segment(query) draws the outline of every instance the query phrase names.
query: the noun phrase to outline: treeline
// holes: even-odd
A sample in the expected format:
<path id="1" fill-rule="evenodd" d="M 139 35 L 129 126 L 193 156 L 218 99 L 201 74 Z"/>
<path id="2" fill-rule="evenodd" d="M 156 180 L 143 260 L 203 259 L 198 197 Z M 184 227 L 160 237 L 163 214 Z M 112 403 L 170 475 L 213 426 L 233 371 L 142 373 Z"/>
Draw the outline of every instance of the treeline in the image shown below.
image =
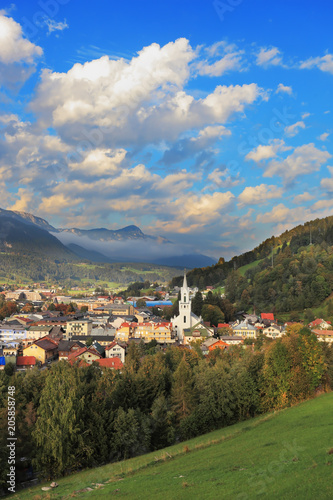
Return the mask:
<path id="1" fill-rule="evenodd" d="M 22 255 L 18 254 L 2 253 L 0 256 L 0 276 L 5 279 L 17 281 L 27 281 L 38 282 L 51 280 L 68 286 L 76 284 L 83 279 L 88 280 L 92 282 L 100 280 L 119 283 L 131 283 L 139 280 L 143 282 L 147 279 L 147 274 L 152 281 L 169 280 L 176 274 L 175 269 L 166 267 L 147 264 L 135 263 L 126 264 L 122 263 L 105 263 L 93 264 L 87 261 L 83 264 L 73 263 L 74 262 L 56 260 L 36 254 Z"/>
<path id="2" fill-rule="evenodd" d="M 273 247 L 276 251 L 277 247 L 290 245 L 290 249 L 293 255 L 302 247 L 312 244 L 320 245 L 325 243 L 329 246 L 333 246 L 333 216 L 321 219 L 317 219 L 298 226 L 290 230 L 286 231 L 277 237 L 272 236 L 253 249 L 238 256 L 234 256 L 228 263 L 222 257 L 217 264 L 209 267 L 194 269 L 188 272 L 187 279 L 189 286 L 196 286 L 200 289 L 204 289 L 206 286 L 223 284 L 230 272 L 236 270 L 245 265 L 270 257 Z M 181 286 L 183 276 L 179 276 L 172 279 L 171 286 Z"/>
<path id="3" fill-rule="evenodd" d="M 299 242 L 303 237 L 295 236 L 289 246 L 285 244 L 280 248 L 274 258 L 273 267 L 270 259 L 266 259 L 254 268 L 246 271 L 244 278 L 238 271 L 232 271 L 227 278 L 225 291 L 229 300 L 236 305 L 236 309 L 249 310 L 255 306 L 256 311 L 268 311 L 279 312 L 302 311 L 306 309 L 319 306 L 333 292 L 333 249 L 325 241 L 320 244 L 314 244 L 310 246 L 301 246 L 293 253 L 291 247 L 296 247 L 295 239 Z M 327 312 L 331 317 L 333 313 L 332 307 Z"/>
<path id="4" fill-rule="evenodd" d="M 318 388 L 328 388 L 332 382 L 333 350 L 318 343 L 317 338 L 306 328 L 273 342 L 265 343 L 261 338 L 254 350 L 235 346 L 226 351 L 214 350 L 205 360 L 198 345 L 191 350 L 172 347 L 163 352 L 151 347 L 148 354 L 144 345 L 131 344 L 123 371 L 102 370 L 93 364 L 87 367 L 72 366 L 65 361 L 59 362 L 47 370 L 34 369 L 25 373 L 10 373 L 10 364 L 0 374 L 0 480 L 4 489 L 8 470 L 7 455 L 7 401 L 8 387 L 15 387 L 16 411 L 16 460 L 18 481 L 25 478 L 23 469 L 31 464 L 40 477 L 53 478 L 87 468 L 127 458 L 161 448 L 182 440 L 250 418 L 260 413 L 285 407 L 312 396 Z"/>

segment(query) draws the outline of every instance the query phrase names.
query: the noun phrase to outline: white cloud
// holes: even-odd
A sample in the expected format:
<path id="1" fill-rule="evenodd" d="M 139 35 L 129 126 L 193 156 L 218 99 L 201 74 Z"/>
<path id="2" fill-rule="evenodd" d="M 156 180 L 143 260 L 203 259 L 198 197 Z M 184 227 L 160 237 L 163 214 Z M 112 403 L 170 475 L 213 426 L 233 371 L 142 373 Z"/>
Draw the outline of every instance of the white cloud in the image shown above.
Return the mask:
<path id="1" fill-rule="evenodd" d="M 261 184 L 253 187 L 248 185 L 238 197 L 239 202 L 239 207 L 242 207 L 246 205 L 256 205 L 265 203 L 269 200 L 277 198 L 281 198 L 283 195 L 283 189 L 276 186 L 272 185 Z"/>
<path id="2" fill-rule="evenodd" d="M 205 76 L 214 76 L 212 77 L 220 76 L 229 71 L 234 70 L 241 70 L 243 66 L 243 57 L 244 51 L 236 49 L 234 45 L 216 44 L 208 52 L 212 56 L 216 56 L 220 52 L 219 48 L 223 47 L 223 56 L 219 58 L 213 62 L 209 61 L 201 61 L 196 65 L 196 69 L 200 75 Z"/>
<path id="3" fill-rule="evenodd" d="M 277 88 L 276 93 L 286 93 L 290 95 L 292 94 L 292 88 L 291 86 L 287 86 L 281 83 L 280 83 Z"/>
<path id="4" fill-rule="evenodd" d="M 284 140 L 274 139 L 267 145 L 260 145 L 245 156 L 245 160 L 252 160 L 258 162 L 272 158 L 276 157 L 277 153 L 281 151 L 285 151 L 291 149 L 290 147 L 286 146 Z"/>
<path id="5" fill-rule="evenodd" d="M 300 129 L 305 129 L 306 127 L 304 122 L 303 121 L 299 121 L 287 127 L 286 126 L 284 130 L 287 136 L 291 137 L 296 136 Z"/>
<path id="6" fill-rule="evenodd" d="M 153 143 L 178 139 L 179 135 L 190 129 L 199 129 L 209 126 L 221 125 L 234 113 L 244 111 L 245 106 L 264 96 L 264 92 L 255 84 L 216 87 L 214 91 L 206 97 L 197 99 L 185 92 L 183 88 L 190 77 L 190 63 L 198 56 L 186 39 L 179 39 L 162 47 L 157 44 L 153 44 L 141 50 L 136 57 L 129 61 L 123 59 L 111 60 L 106 56 L 84 64 L 76 64 L 66 73 L 54 73 L 49 70 L 43 70 L 41 77 L 41 82 L 37 89 L 37 95 L 31 106 L 46 126 L 54 126 L 67 141 L 77 140 L 83 134 L 97 133 L 100 137 L 99 147 L 124 147 L 135 144 Z"/>
<path id="7" fill-rule="evenodd" d="M 329 166 L 327 167 L 331 175 L 331 177 L 329 178 L 323 178 L 320 183 L 321 187 L 327 191 L 329 192 L 333 192 L 333 167 L 331 166 Z"/>
<path id="8" fill-rule="evenodd" d="M 217 168 L 208 175 L 207 179 L 211 181 L 211 185 L 207 185 L 207 189 L 215 190 L 217 188 L 215 187 L 229 189 L 238 185 L 245 180 L 240 177 L 239 171 L 233 176 L 228 169 L 221 170 Z"/>
<path id="9" fill-rule="evenodd" d="M 126 149 L 116 149 L 118 150 L 96 148 L 87 152 L 85 156 L 81 162 L 69 162 L 69 168 L 74 171 L 79 171 L 84 174 L 90 176 L 107 176 L 115 173 L 119 171 L 120 167 L 126 156 Z"/>
<path id="10" fill-rule="evenodd" d="M 256 218 L 256 222 L 261 223 L 283 223 L 288 221 L 288 224 L 294 224 L 304 220 L 305 214 L 304 207 L 300 207 L 291 209 L 286 207 L 282 202 L 274 207 L 271 211 L 262 214 L 258 214 Z"/>
<path id="11" fill-rule="evenodd" d="M 300 64 L 300 68 L 303 69 L 311 69 L 315 67 L 319 68 L 321 71 L 326 72 L 333 74 L 333 55 L 331 54 L 327 54 L 324 56 L 320 57 L 316 57 L 310 58 Z"/>
<path id="12" fill-rule="evenodd" d="M 332 156 L 328 152 L 316 148 L 312 142 L 294 149 L 293 153 L 283 160 L 272 160 L 264 173 L 264 177 L 272 177 L 275 175 L 279 175 L 288 183 L 301 175 L 310 174 L 320 169 L 320 167 Z"/>
<path id="13" fill-rule="evenodd" d="M 32 43 L 23 37 L 22 28 L 13 18 L 8 17 L 3 14 L 0 14 L 0 62 L 4 64 L 21 63 L 23 62 L 31 64 L 35 61 L 35 59 L 43 54 L 42 48 Z"/>
<path id="14" fill-rule="evenodd" d="M 67 23 L 66 19 L 62 22 L 57 22 L 54 20 L 47 17 L 45 20 L 45 23 L 48 28 L 48 34 L 49 34 L 56 31 L 62 31 L 67 28 L 69 27 Z"/>
<path id="15" fill-rule="evenodd" d="M 301 204 L 305 202 L 310 201 L 314 199 L 314 196 L 307 192 L 303 193 L 294 197 L 292 201 L 293 201 L 294 204 Z"/>
<path id="16" fill-rule="evenodd" d="M 322 134 L 317 138 L 322 141 L 326 141 L 330 134 L 328 133 L 324 133 Z"/>
<path id="17" fill-rule="evenodd" d="M 257 56 L 256 60 L 256 64 L 260 66 L 266 67 L 270 65 L 282 65 L 282 59 L 280 51 L 275 47 L 271 47 L 273 48 L 261 48 Z"/>

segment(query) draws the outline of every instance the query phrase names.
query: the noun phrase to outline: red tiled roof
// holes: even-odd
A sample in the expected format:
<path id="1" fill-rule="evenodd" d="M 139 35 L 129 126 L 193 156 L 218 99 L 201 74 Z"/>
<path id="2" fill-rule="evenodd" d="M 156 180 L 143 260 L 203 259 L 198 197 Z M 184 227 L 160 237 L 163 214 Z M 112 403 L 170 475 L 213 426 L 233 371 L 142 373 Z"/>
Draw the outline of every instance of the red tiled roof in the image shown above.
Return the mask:
<path id="1" fill-rule="evenodd" d="M 96 361 L 101 367 L 113 368 L 114 369 L 119 369 L 123 368 L 123 364 L 120 359 L 121 358 L 115 357 L 110 358 L 100 359 Z"/>
<path id="2" fill-rule="evenodd" d="M 95 348 L 94 348 L 83 347 L 79 349 L 70 353 L 68 357 L 68 360 L 71 360 L 78 357 L 85 352 L 89 352 L 89 353 L 97 355 L 100 357 L 102 357 L 101 356 Z"/>
<path id="3" fill-rule="evenodd" d="M 226 328 L 230 326 L 228 323 L 218 323 L 218 328 Z"/>
<path id="4" fill-rule="evenodd" d="M 317 335 L 318 335 L 331 336 L 329 337 L 333 336 L 333 330 L 312 330 L 314 331 L 311 331 Z"/>
<path id="5" fill-rule="evenodd" d="M 310 325 L 315 326 L 317 326 L 324 322 L 330 324 L 332 323 L 330 321 L 326 321 L 322 319 L 316 319 L 310 323 Z"/>
<path id="6" fill-rule="evenodd" d="M 267 319 L 273 321 L 274 321 L 274 314 L 272 313 L 261 313 L 261 318 L 263 319 Z"/>
<path id="7" fill-rule="evenodd" d="M 19 356 L 18 358 L 17 356 L 16 365 L 19 366 L 26 366 L 35 365 L 36 363 L 36 358 L 33 356 Z"/>

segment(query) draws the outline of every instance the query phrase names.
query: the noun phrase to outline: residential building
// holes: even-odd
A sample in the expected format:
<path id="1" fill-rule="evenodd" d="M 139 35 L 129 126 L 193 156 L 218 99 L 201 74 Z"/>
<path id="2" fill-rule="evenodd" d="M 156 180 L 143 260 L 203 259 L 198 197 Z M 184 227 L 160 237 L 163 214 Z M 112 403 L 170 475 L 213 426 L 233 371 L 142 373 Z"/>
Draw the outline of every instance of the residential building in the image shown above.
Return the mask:
<path id="1" fill-rule="evenodd" d="M 54 359 L 58 352 L 58 345 L 55 341 L 48 337 L 44 337 L 36 341 L 29 346 L 23 349 L 23 356 L 34 356 L 38 362 L 39 360 L 43 365 L 50 359 Z"/>
<path id="2" fill-rule="evenodd" d="M 118 357 L 124 365 L 125 361 L 125 356 L 126 350 L 124 345 L 122 345 L 118 342 L 115 341 L 105 347 L 105 357 L 107 358 L 111 358 Z"/>
<path id="3" fill-rule="evenodd" d="M 246 320 L 237 325 L 232 327 L 234 335 L 240 336 L 244 339 L 256 339 L 257 337 L 257 329 Z"/>
<path id="4" fill-rule="evenodd" d="M 86 336 L 91 336 L 92 330 L 92 321 L 83 319 L 79 320 L 67 321 L 66 330 L 66 332 L 64 336 L 65 340 L 71 340 L 73 336 L 83 335 Z"/>

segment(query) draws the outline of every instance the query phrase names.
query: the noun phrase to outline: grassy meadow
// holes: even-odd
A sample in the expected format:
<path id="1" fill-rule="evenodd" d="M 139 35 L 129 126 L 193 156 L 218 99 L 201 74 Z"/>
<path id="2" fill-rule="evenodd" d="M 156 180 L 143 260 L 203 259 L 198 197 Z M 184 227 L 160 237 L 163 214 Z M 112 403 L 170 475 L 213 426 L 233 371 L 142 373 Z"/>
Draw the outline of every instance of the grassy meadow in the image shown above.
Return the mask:
<path id="1" fill-rule="evenodd" d="M 333 392 L 290 408 L 261 416 L 143 456 L 85 471 L 57 480 L 59 487 L 47 492 L 42 492 L 43 483 L 13 495 L 12 499 L 27 500 L 86 498 L 125 498 L 133 500 L 146 499 L 228 499 L 245 500 L 258 498 L 263 499 L 332 499 L 333 449 Z"/>

